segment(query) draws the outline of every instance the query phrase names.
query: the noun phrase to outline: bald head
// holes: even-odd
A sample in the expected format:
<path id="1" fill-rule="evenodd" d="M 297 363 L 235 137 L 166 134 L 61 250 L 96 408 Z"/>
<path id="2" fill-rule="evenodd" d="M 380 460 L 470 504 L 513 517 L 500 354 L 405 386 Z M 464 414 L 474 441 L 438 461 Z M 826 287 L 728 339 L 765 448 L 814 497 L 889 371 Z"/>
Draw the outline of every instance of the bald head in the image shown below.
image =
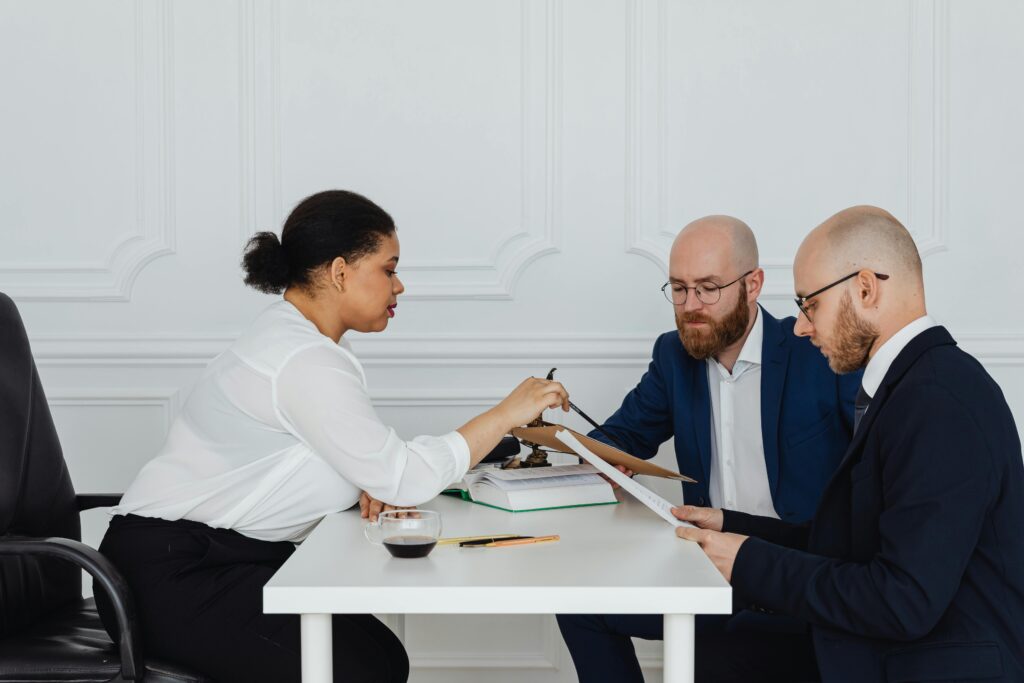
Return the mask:
<path id="1" fill-rule="evenodd" d="M 676 322 L 683 346 L 692 358 L 702 359 L 713 357 L 730 372 L 757 316 L 757 300 L 763 287 L 764 273 L 758 266 L 759 261 L 757 244 L 751 229 L 743 222 L 731 216 L 711 215 L 694 221 L 684 227 L 676 237 L 671 250 L 669 264 L 669 281 L 662 290 L 674 305 Z"/>
<path id="2" fill-rule="evenodd" d="M 794 334 L 810 337 L 829 360 L 830 368 L 841 373 L 863 367 L 885 341 L 908 324 L 926 314 L 921 258 L 912 237 L 905 227 L 888 212 L 874 206 L 855 206 L 839 212 L 811 231 L 799 248 L 794 264 L 794 279 L 803 315 L 799 316 L 794 327 Z"/>
<path id="3" fill-rule="evenodd" d="M 856 206 L 841 211 L 828 219 L 810 233 L 801 246 L 797 256 L 797 262 L 812 259 L 820 265 L 826 265 L 837 276 L 863 269 L 887 274 L 909 283 L 923 285 L 922 264 L 919 252 L 909 231 L 889 212 L 874 206 Z"/>
<path id="4" fill-rule="evenodd" d="M 709 272 L 702 275 L 728 275 L 730 270 L 737 275 L 757 268 L 759 261 L 758 247 L 753 232 L 746 223 L 734 217 L 722 215 L 712 215 L 695 220 L 684 227 L 676 237 L 672 247 L 670 261 L 676 261 L 684 253 L 702 253 L 715 256 L 720 263 L 719 270 L 726 269 L 721 272 Z"/>

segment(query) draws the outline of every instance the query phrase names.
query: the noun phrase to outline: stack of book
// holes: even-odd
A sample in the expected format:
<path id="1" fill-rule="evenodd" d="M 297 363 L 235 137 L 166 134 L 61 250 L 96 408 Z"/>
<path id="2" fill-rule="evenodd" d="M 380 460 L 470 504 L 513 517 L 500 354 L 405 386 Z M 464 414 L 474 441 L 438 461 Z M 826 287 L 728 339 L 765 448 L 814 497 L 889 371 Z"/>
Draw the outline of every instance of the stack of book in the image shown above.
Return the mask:
<path id="1" fill-rule="evenodd" d="M 598 458 L 611 466 L 622 466 L 635 474 L 652 476 L 693 483 L 691 478 L 659 466 L 560 425 L 542 422 L 542 426 L 516 428 L 510 433 L 520 440 L 549 449 L 551 466 L 543 467 L 504 469 L 492 464 L 479 465 L 443 493 L 460 496 L 465 500 L 514 512 L 594 505 L 613 504 L 618 501 L 611 485 L 592 464 L 558 464 L 558 461 L 576 463 L 575 451 L 569 450 L 563 440 L 568 435 L 592 457 Z"/>
<path id="2" fill-rule="evenodd" d="M 468 473 L 461 482 L 445 491 L 476 503 L 514 512 L 518 512 L 593 505 L 614 504 L 618 502 L 611 486 L 598 472 L 596 468 L 588 464 L 574 464 L 537 468 L 503 469 L 492 467 L 478 467 Z"/>

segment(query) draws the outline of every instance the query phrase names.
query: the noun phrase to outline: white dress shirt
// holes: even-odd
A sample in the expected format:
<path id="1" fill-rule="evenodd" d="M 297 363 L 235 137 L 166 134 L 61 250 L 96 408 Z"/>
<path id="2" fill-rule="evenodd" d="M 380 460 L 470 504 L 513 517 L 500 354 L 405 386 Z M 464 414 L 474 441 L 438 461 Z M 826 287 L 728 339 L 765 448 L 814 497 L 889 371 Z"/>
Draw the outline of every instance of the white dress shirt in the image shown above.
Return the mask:
<path id="1" fill-rule="evenodd" d="M 756 318 L 731 373 L 714 358 L 706 360 L 711 404 L 711 461 L 709 479 L 709 493 L 712 506 L 764 516 L 779 518 L 773 504 L 765 460 L 761 421 L 761 361 L 763 341 L 763 319 L 756 307 Z"/>
<path id="2" fill-rule="evenodd" d="M 861 385 L 867 395 L 873 398 L 892 363 L 907 344 L 917 336 L 929 328 L 937 326 L 936 320 L 926 315 L 911 322 L 896 333 L 882 345 L 868 363 L 863 376 Z"/>
<path id="3" fill-rule="evenodd" d="M 458 432 L 404 441 L 378 418 L 369 397 L 364 371 L 345 340 L 338 345 L 324 335 L 289 302 L 282 300 L 268 307 L 229 349 L 211 362 L 173 424 L 161 452 L 142 469 L 111 514 L 129 514 L 173 520 L 187 519 L 218 528 L 230 528 L 252 538 L 274 541 L 303 539 L 325 514 L 353 507 L 363 489 L 378 500 L 397 505 L 420 505 L 463 476 L 469 467 L 469 446 Z"/>

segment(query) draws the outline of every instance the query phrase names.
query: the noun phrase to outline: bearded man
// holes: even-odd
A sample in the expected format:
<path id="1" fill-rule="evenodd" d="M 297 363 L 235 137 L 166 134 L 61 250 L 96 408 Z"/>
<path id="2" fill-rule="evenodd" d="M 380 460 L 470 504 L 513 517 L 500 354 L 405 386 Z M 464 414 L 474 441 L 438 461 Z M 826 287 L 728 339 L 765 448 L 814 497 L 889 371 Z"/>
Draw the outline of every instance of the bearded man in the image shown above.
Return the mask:
<path id="1" fill-rule="evenodd" d="M 747 224 L 730 216 L 709 216 L 690 223 L 677 236 L 670 252 L 669 279 L 661 290 L 673 310 L 677 329 L 657 338 L 650 367 L 619 408 L 591 437 L 620 447 L 639 458 L 653 458 L 661 444 L 673 437 L 679 471 L 698 481 L 682 485 L 687 505 L 731 509 L 799 524 L 814 514 L 821 493 L 851 440 L 854 426 L 854 402 L 860 382 L 860 372 L 838 377 L 810 341 L 793 335 L 795 318 L 775 319 L 757 303 L 764 281 L 755 238 Z M 630 638 L 662 639 L 662 617 L 646 615 L 559 615 L 558 622 L 582 683 L 644 681 Z M 808 648 L 805 624 L 739 606 L 731 618 L 697 617 L 697 632 L 757 631 L 756 646 L 768 655 L 781 643 L 795 639 Z"/>
<path id="2" fill-rule="evenodd" d="M 800 315 L 794 333 L 811 339 L 839 373 L 865 368 L 857 400 L 855 435 L 809 523 L 799 524 L 735 511 L 682 506 L 674 514 L 700 528 L 677 528 L 678 536 L 698 543 L 733 587 L 734 594 L 810 625 L 804 641 L 779 644 L 771 658 L 759 657 L 741 638 L 697 637 L 697 680 L 819 680 L 829 683 L 955 681 L 1024 682 L 1024 470 L 1020 441 L 1012 413 L 1000 389 L 978 361 L 958 348 L 951 334 L 927 314 L 921 258 L 909 232 L 888 212 L 872 206 L 856 206 L 839 212 L 814 229 L 800 246 L 793 268 Z"/>

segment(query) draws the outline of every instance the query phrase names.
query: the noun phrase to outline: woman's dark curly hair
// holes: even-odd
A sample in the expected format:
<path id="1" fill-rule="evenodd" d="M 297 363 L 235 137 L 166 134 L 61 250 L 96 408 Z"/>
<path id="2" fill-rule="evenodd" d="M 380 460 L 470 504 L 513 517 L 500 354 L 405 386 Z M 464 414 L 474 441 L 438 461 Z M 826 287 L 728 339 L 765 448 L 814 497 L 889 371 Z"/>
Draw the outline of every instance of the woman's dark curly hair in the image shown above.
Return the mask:
<path id="1" fill-rule="evenodd" d="M 395 224 L 390 215 L 372 201 L 356 193 L 342 190 L 329 190 L 309 196 L 297 205 L 286 220 L 280 240 L 274 232 L 258 232 L 247 242 L 242 261 L 246 284 L 264 293 L 278 294 L 291 286 L 310 287 L 313 273 L 337 257 L 353 262 L 376 250 L 384 237 L 395 232 Z"/>

